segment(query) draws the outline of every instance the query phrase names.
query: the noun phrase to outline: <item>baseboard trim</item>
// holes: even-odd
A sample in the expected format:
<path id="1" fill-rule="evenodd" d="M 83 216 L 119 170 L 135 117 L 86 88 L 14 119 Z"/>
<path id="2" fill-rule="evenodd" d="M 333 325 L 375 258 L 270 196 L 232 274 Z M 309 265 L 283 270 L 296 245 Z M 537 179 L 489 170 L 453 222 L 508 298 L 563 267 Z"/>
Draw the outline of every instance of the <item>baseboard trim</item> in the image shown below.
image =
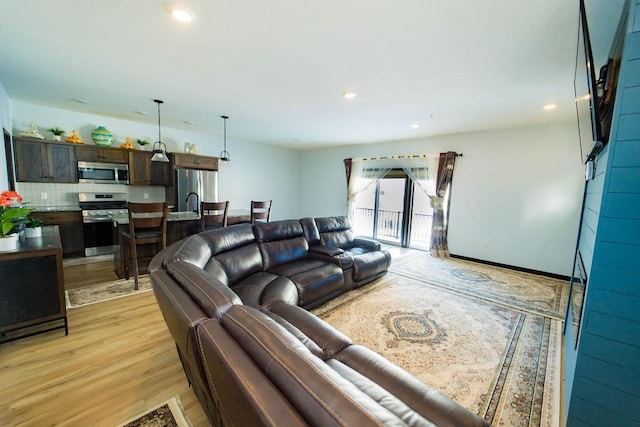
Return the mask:
<path id="1" fill-rule="evenodd" d="M 476 262 L 493 266 L 510 269 L 517 271 L 522 272 L 539 275 L 551 278 L 565 281 L 569 281 L 571 277 L 568 276 L 552 273 L 531 269 L 499 263 L 490 261 L 473 258 L 455 254 L 451 254 L 450 257 L 469 261 Z"/>

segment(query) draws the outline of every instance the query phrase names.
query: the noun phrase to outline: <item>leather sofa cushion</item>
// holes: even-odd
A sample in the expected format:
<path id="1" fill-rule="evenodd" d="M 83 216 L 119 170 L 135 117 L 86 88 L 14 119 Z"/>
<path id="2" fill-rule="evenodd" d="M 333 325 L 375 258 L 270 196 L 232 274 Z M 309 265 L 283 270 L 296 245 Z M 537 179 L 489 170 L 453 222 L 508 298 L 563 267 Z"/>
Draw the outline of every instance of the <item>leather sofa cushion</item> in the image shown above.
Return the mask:
<path id="1" fill-rule="evenodd" d="M 296 286 L 288 278 L 265 272 L 258 272 L 231 286 L 231 289 L 239 296 L 243 303 L 255 307 L 269 307 L 273 304 L 279 302 L 296 305 L 298 304 L 298 292 Z"/>
<path id="2" fill-rule="evenodd" d="M 341 291 L 344 286 L 344 281 L 342 269 L 338 265 L 326 262 L 321 260 L 309 258 L 298 261 L 280 265 L 269 270 L 270 273 L 286 277 L 294 283 L 298 290 L 299 298 L 299 305 L 306 306 L 313 302 L 325 300 L 325 297 L 329 296 Z"/>
<path id="3" fill-rule="evenodd" d="M 353 265 L 353 279 L 355 283 L 369 278 L 387 270 L 391 263 L 391 257 L 388 251 L 374 251 L 372 252 L 366 252 L 353 257 L 354 260 Z"/>
<path id="4" fill-rule="evenodd" d="M 181 286 L 191 297 L 202 310 L 206 313 L 208 317 L 218 319 L 232 306 L 236 304 L 242 304 L 241 298 L 225 285 L 216 280 L 212 275 L 188 262 L 180 261 L 172 262 L 168 267 L 168 272 Z"/>
<path id="5" fill-rule="evenodd" d="M 268 377 L 293 405 L 308 423 L 313 425 L 324 426 L 339 426 L 386 425 L 401 424 L 400 419 L 380 405 L 316 356 L 297 338 L 271 318 L 263 313 L 246 306 L 234 306 L 229 309 L 220 321 L 222 325 L 249 356 L 263 373 Z"/>
<path id="6" fill-rule="evenodd" d="M 320 234 L 314 219 L 312 218 L 302 218 L 300 220 L 304 233 L 305 237 L 311 246 L 320 244 Z"/>
<path id="7" fill-rule="evenodd" d="M 317 218 L 315 220 L 319 233 L 333 232 L 337 231 L 350 230 L 351 228 L 351 224 L 347 216 L 331 216 L 333 217 Z"/>
<path id="8" fill-rule="evenodd" d="M 228 278 L 228 284 L 232 286 L 247 277 L 263 270 L 262 256 L 257 244 L 253 242 L 242 246 L 238 247 L 216 255 L 215 259 L 221 264 L 224 271 Z"/>
<path id="9" fill-rule="evenodd" d="M 163 263 L 165 268 L 172 263 L 178 261 L 187 262 L 202 268 L 208 263 L 212 255 L 211 247 L 209 245 L 209 241 L 205 239 L 200 235 L 193 235 L 177 243 L 177 246 L 165 256 Z"/>
<path id="10" fill-rule="evenodd" d="M 307 257 L 309 246 L 307 241 L 304 236 L 304 232 L 299 220 L 285 220 L 266 223 L 258 223 L 254 225 L 254 229 L 257 241 L 259 245 L 262 256 L 264 270 L 268 271 L 275 266 L 298 260 Z"/>
<path id="11" fill-rule="evenodd" d="M 209 242 L 214 256 L 239 247 L 255 242 L 255 236 L 253 232 L 253 226 L 249 223 L 244 223 L 204 232 L 200 235 Z"/>

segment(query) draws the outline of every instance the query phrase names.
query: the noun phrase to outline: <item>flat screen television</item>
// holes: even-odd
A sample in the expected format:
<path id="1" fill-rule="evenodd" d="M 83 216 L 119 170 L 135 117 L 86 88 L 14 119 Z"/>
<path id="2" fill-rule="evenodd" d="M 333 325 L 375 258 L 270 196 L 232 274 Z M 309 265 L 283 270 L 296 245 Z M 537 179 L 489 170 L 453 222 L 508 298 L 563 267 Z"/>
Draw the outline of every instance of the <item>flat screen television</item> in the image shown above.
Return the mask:
<path id="1" fill-rule="evenodd" d="M 609 53 L 607 63 L 600 68 L 596 76 L 586 12 L 584 0 L 580 0 L 580 17 L 574 81 L 574 86 L 581 150 L 585 158 L 585 162 L 592 161 L 603 147 L 608 143 L 615 103 L 615 98 L 626 29 L 626 23 L 628 2 L 626 2 Z"/>
<path id="2" fill-rule="evenodd" d="M 580 145 L 582 154 L 587 153 L 587 160 L 593 159 L 599 150 L 596 142 L 600 140 L 602 132 L 596 109 L 597 101 L 596 83 L 593 58 L 586 14 L 584 0 L 580 0 L 580 9 L 574 80 L 574 89 Z"/>

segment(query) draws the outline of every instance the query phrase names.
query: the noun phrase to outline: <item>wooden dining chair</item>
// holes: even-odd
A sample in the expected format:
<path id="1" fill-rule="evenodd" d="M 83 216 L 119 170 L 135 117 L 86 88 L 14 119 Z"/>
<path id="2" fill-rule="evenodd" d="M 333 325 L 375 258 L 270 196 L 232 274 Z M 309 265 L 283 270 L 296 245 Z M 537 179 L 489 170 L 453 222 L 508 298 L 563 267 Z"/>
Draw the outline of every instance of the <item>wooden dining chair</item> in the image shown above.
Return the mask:
<path id="1" fill-rule="evenodd" d="M 206 202 L 202 201 L 200 208 L 200 213 L 201 217 L 200 222 L 200 231 L 202 232 L 207 230 L 225 227 L 227 226 L 229 201 L 221 202 Z"/>
<path id="2" fill-rule="evenodd" d="M 126 204 L 128 208 L 129 227 L 120 233 L 120 244 L 123 245 L 123 253 L 125 269 L 125 277 L 128 279 L 130 275 L 130 264 L 133 264 L 135 287 L 136 291 L 139 287 L 138 245 L 156 244 L 156 250 L 155 254 L 166 247 L 168 204 L 167 202 L 150 203 L 138 203 L 130 202 Z"/>
<path id="3" fill-rule="evenodd" d="M 251 223 L 255 224 L 256 220 L 265 222 L 269 222 L 270 218 L 270 213 L 272 204 L 272 200 L 267 201 L 251 201 Z"/>

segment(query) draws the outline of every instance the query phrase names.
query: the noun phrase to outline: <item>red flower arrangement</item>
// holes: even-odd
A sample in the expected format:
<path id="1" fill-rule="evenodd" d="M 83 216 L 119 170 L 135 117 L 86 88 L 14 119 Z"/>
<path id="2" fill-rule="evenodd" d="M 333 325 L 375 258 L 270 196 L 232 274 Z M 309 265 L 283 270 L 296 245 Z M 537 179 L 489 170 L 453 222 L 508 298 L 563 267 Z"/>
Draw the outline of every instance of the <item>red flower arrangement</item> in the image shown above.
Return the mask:
<path id="1" fill-rule="evenodd" d="M 0 194 L 0 238 L 5 237 L 14 232 L 18 231 L 19 224 L 26 221 L 31 209 L 27 208 L 22 205 L 22 198 L 16 191 L 5 191 Z"/>

